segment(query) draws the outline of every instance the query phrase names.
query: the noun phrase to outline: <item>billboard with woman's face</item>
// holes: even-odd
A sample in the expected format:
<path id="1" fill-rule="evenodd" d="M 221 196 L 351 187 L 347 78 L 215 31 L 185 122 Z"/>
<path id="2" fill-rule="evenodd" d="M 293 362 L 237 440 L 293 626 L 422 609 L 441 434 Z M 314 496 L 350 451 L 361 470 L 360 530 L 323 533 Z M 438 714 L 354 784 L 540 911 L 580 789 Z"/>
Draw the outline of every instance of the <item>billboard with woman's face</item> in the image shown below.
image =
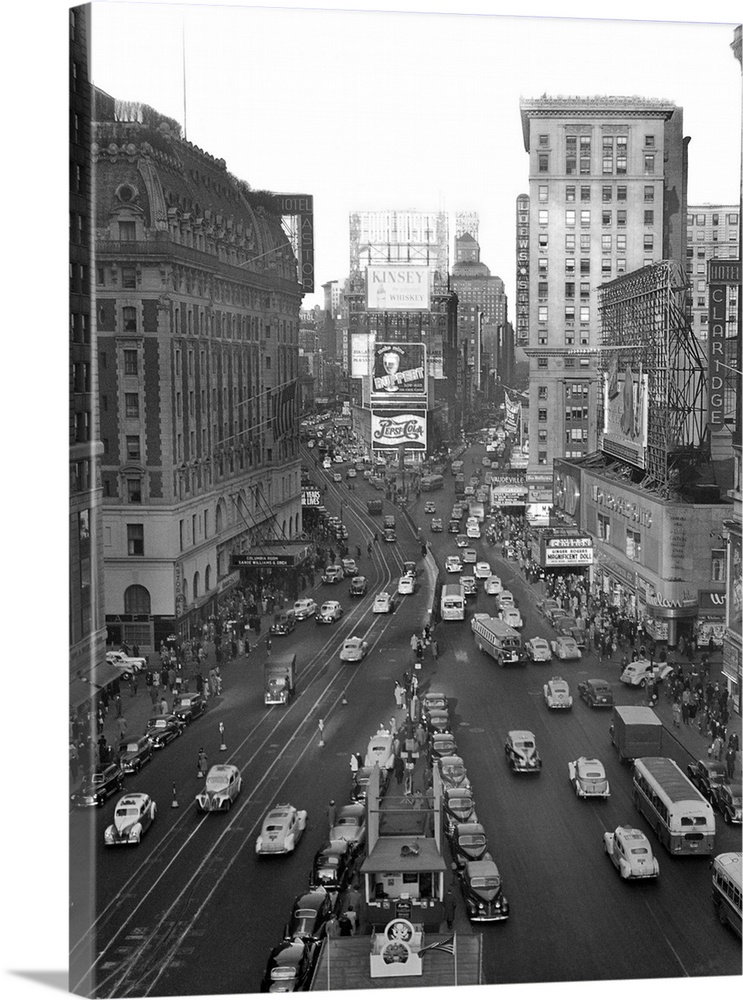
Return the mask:
<path id="1" fill-rule="evenodd" d="M 371 391 L 372 402 L 390 402 L 395 404 L 414 401 L 424 404 L 426 399 L 425 345 L 418 343 L 378 343 L 374 351 Z"/>

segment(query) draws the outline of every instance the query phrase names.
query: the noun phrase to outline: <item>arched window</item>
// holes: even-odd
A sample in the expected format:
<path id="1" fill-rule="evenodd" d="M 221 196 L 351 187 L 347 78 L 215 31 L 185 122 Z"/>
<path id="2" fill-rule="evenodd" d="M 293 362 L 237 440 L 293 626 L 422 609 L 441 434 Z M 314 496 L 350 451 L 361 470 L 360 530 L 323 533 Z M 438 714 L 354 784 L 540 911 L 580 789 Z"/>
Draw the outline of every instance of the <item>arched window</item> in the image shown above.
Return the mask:
<path id="1" fill-rule="evenodd" d="M 182 593 L 184 604 L 187 605 L 189 600 L 188 595 L 188 584 L 186 579 L 184 578 L 182 582 Z"/>
<path id="2" fill-rule="evenodd" d="M 194 600 L 199 597 L 200 579 L 200 575 L 198 571 L 195 571 L 193 578 L 193 596 Z"/>
<path id="3" fill-rule="evenodd" d="M 205 592 L 209 592 L 212 586 L 211 577 L 212 573 L 210 565 L 207 565 L 205 573 Z"/>
<path id="4" fill-rule="evenodd" d="M 150 614 L 151 610 L 151 600 L 149 592 L 146 588 L 140 585 L 132 585 L 127 588 L 124 595 L 124 610 L 126 614 Z"/>
<path id="5" fill-rule="evenodd" d="M 216 516 L 216 532 L 218 536 L 222 531 L 224 526 L 223 522 L 224 516 L 224 509 L 221 501 L 217 503 Z"/>

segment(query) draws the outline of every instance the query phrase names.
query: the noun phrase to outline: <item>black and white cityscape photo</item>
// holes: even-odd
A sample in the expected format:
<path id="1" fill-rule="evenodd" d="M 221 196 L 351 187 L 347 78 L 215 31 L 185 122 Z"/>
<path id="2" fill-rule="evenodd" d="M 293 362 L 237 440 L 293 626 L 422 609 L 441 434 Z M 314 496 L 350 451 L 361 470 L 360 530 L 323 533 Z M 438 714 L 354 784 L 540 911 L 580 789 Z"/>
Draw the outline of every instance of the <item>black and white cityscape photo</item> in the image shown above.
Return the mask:
<path id="1" fill-rule="evenodd" d="M 174 997 L 483 986 L 584 995 L 740 989 L 741 915 L 741 24 L 698 7 L 695 21 L 629 20 L 620 6 L 598 19 L 473 11 L 360 10 L 97 1 L 69 8 L 69 895 L 69 991 L 86 998 Z"/>

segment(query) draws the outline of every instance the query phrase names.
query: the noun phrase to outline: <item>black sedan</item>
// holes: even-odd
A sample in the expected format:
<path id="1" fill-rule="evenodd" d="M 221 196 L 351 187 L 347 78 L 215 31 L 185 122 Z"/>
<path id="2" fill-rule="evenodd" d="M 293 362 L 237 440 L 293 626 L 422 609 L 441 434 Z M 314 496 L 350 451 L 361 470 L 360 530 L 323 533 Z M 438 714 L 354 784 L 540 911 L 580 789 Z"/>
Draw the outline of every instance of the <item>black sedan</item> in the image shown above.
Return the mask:
<path id="1" fill-rule="evenodd" d="M 292 910 L 292 916 L 285 929 L 284 938 L 291 941 L 296 938 L 318 940 L 323 936 L 326 923 L 333 911 L 332 897 L 323 889 L 305 893 L 296 898 Z"/>
<path id="2" fill-rule="evenodd" d="M 298 940 L 284 941 L 272 949 L 261 986 L 261 992 L 292 992 L 309 990 L 313 971 L 318 956 L 320 945 L 316 940 Z"/>
<path id="3" fill-rule="evenodd" d="M 468 861 L 477 861 L 489 858 L 487 839 L 483 826 L 479 823 L 460 823 L 455 826 L 451 832 L 450 843 L 453 858 L 456 864 L 464 864 Z"/>
<path id="4" fill-rule="evenodd" d="M 579 682 L 577 686 L 578 692 L 581 698 L 592 708 L 605 707 L 609 708 L 613 706 L 613 694 L 610 686 L 608 682 L 602 679 L 594 679 Z"/>
<path id="5" fill-rule="evenodd" d="M 181 735 L 187 724 L 175 714 L 167 714 L 153 717 L 148 720 L 145 734 L 150 740 L 155 749 L 160 749 Z"/>
<path id="6" fill-rule="evenodd" d="M 71 797 L 74 804 L 79 807 L 99 807 L 103 806 L 107 798 L 116 793 L 122 788 L 124 781 L 124 772 L 117 764 L 107 764 L 86 773 L 83 778 L 80 791 Z"/>
<path id="7" fill-rule="evenodd" d="M 346 841 L 327 841 L 316 853 L 309 881 L 311 889 L 323 889 L 335 892 L 345 889 L 351 877 L 354 856 L 353 846 Z"/>
<path id="8" fill-rule="evenodd" d="M 147 736 L 137 736 L 120 742 L 118 750 L 121 769 L 126 773 L 137 773 L 146 763 L 152 759 L 153 751 L 152 743 Z"/>
<path id="9" fill-rule="evenodd" d="M 175 700 L 173 708 L 173 713 L 186 724 L 190 723 L 201 715 L 206 711 L 206 701 L 201 693 L 196 692 L 192 693 L 184 693 L 178 696 Z"/>
<path id="10" fill-rule="evenodd" d="M 708 800 L 712 802 L 717 787 L 724 783 L 727 779 L 726 765 L 722 762 L 702 760 L 700 759 L 687 765 L 687 772 L 691 781 Z"/>

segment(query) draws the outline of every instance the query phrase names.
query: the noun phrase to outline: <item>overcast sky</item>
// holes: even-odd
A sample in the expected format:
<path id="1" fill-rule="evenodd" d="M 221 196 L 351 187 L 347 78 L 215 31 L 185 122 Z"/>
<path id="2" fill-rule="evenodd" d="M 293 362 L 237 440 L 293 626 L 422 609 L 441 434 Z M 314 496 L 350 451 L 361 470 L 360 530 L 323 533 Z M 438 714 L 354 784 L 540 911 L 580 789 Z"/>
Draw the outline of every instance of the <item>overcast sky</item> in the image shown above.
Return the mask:
<path id="1" fill-rule="evenodd" d="M 676 23 L 466 14 L 370 12 L 234 5 L 104 2 L 93 3 L 92 80 L 114 97 L 143 102 L 186 125 L 187 139 L 226 162 L 228 170 L 258 188 L 314 195 L 316 286 L 349 273 L 348 216 L 351 210 L 385 208 L 479 212 L 482 260 L 503 279 L 511 302 L 514 294 L 515 198 L 528 188 L 528 161 L 521 130 L 518 98 L 548 95 L 638 95 L 667 98 L 684 108 L 684 133 L 690 137 L 689 202 L 739 203 L 741 73 L 731 51 L 733 5 L 713 4 L 703 8 L 723 23 Z M 462 10 L 527 9 L 514 4 L 463 3 Z M 322 301 L 318 293 L 305 297 L 305 306 Z M 570 13 L 571 4 L 551 7 Z"/>

